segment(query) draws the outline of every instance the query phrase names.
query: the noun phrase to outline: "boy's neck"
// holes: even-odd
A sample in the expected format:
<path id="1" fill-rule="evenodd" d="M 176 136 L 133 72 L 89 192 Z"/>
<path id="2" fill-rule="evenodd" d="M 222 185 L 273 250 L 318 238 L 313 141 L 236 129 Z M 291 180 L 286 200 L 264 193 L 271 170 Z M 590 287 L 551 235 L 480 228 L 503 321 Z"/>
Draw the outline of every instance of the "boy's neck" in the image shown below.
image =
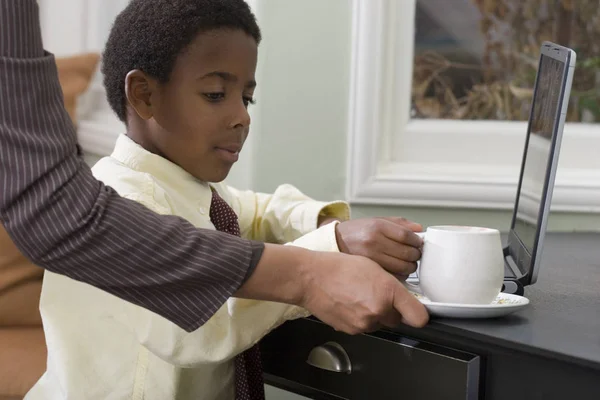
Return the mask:
<path id="1" fill-rule="evenodd" d="M 127 122 L 127 129 L 126 134 L 129 138 L 147 151 L 162 157 L 168 159 L 152 142 L 152 141 L 148 139 L 147 128 L 144 123 L 138 120 L 138 118 L 129 118 Z"/>

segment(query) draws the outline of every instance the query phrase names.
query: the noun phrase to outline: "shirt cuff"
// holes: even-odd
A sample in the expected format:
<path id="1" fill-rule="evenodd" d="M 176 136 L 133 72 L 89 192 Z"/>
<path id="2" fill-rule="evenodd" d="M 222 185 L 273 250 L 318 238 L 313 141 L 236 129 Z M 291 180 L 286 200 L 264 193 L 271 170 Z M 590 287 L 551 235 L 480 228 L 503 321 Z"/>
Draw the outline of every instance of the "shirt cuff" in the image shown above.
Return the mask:
<path id="1" fill-rule="evenodd" d="M 303 228 L 304 232 L 310 232 L 318 227 L 318 223 L 319 217 L 326 217 L 338 219 L 340 221 L 346 221 L 350 219 L 350 209 L 349 204 L 343 201 L 325 202 L 313 201 L 304 214 L 303 223 Z"/>
<path id="2" fill-rule="evenodd" d="M 250 241 L 251 247 L 251 255 L 250 264 L 245 276 L 243 283 L 244 283 L 248 280 L 255 270 L 263 254 L 266 245 L 262 242 L 256 241 Z"/>
<path id="3" fill-rule="evenodd" d="M 339 221 L 334 221 L 307 234 L 288 244 L 316 251 L 339 252 L 336 236 L 336 227 L 339 223 Z"/>

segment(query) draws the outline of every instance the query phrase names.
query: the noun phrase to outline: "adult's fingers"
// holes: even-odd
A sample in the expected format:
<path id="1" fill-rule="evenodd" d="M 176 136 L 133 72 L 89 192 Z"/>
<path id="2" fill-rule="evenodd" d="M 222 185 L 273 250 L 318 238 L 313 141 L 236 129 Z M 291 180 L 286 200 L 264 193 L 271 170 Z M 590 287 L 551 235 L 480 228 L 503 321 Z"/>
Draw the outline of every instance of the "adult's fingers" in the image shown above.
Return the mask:
<path id="1" fill-rule="evenodd" d="M 429 319 L 429 315 L 426 309 L 420 301 L 412 294 L 407 290 L 405 286 L 399 282 L 394 293 L 394 308 L 402 315 L 402 322 L 408 325 L 419 328 L 425 326 Z"/>

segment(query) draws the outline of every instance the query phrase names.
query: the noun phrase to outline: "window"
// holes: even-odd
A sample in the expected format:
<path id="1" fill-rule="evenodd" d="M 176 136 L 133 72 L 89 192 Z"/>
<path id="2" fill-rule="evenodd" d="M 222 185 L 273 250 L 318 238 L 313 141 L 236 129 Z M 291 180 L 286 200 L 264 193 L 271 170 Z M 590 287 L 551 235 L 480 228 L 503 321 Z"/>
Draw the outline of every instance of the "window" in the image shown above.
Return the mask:
<path id="1" fill-rule="evenodd" d="M 512 208 L 525 137 L 531 91 L 530 84 L 535 75 L 539 45 L 543 39 L 565 43 L 578 51 L 578 62 L 567 124 L 562 144 L 559 169 L 554 192 L 553 210 L 600 212 L 600 159 L 592 153 L 600 144 L 600 124 L 597 106 L 600 50 L 593 35 L 599 36 L 596 21 L 600 12 L 597 1 L 537 0 L 354 0 L 352 75 L 349 130 L 348 199 L 355 203 L 489 208 Z"/>
<path id="2" fill-rule="evenodd" d="M 413 61 L 413 79 L 411 103 L 411 116 L 415 118 L 440 118 L 474 120 L 527 120 L 537 66 L 539 48 L 544 39 L 575 48 L 578 54 L 578 70 L 573 85 L 567 122 L 600 122 L 600 110 L 598 103 L 600 92 L 596 76 L 600 76 L 600 47 L 596 42 L 600 37 L 600 30 L 596 22 L 600 15 L 600 3 L 594 0 L 571 1 L 461 0 L 442 1 L 434 0 L 417 0 L 415 20 L 415 47 Z"/>

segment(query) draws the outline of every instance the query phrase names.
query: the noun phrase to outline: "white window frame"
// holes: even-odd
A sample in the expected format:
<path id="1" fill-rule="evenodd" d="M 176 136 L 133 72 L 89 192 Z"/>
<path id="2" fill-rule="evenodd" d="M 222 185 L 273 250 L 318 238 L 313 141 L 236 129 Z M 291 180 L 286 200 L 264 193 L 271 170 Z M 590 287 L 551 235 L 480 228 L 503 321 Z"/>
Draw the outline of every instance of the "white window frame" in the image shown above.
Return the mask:
<path id="1" fill-rule="evenodd" d="M 352 47 L 347 169 L 347 197 L 350 203 L 496 209 L 513 209 L 526 129 L 526 122 L 431 120 L 411 119 L 409 114 L 413 59 L 416 0 L 353 0 Z M 600 157 L 594 156 L 594 150 L 600 148 L 600 124 L 568 123 L 565 128 L 552 205 L 552 211 L 589 212 L 600 212 Z"/>

